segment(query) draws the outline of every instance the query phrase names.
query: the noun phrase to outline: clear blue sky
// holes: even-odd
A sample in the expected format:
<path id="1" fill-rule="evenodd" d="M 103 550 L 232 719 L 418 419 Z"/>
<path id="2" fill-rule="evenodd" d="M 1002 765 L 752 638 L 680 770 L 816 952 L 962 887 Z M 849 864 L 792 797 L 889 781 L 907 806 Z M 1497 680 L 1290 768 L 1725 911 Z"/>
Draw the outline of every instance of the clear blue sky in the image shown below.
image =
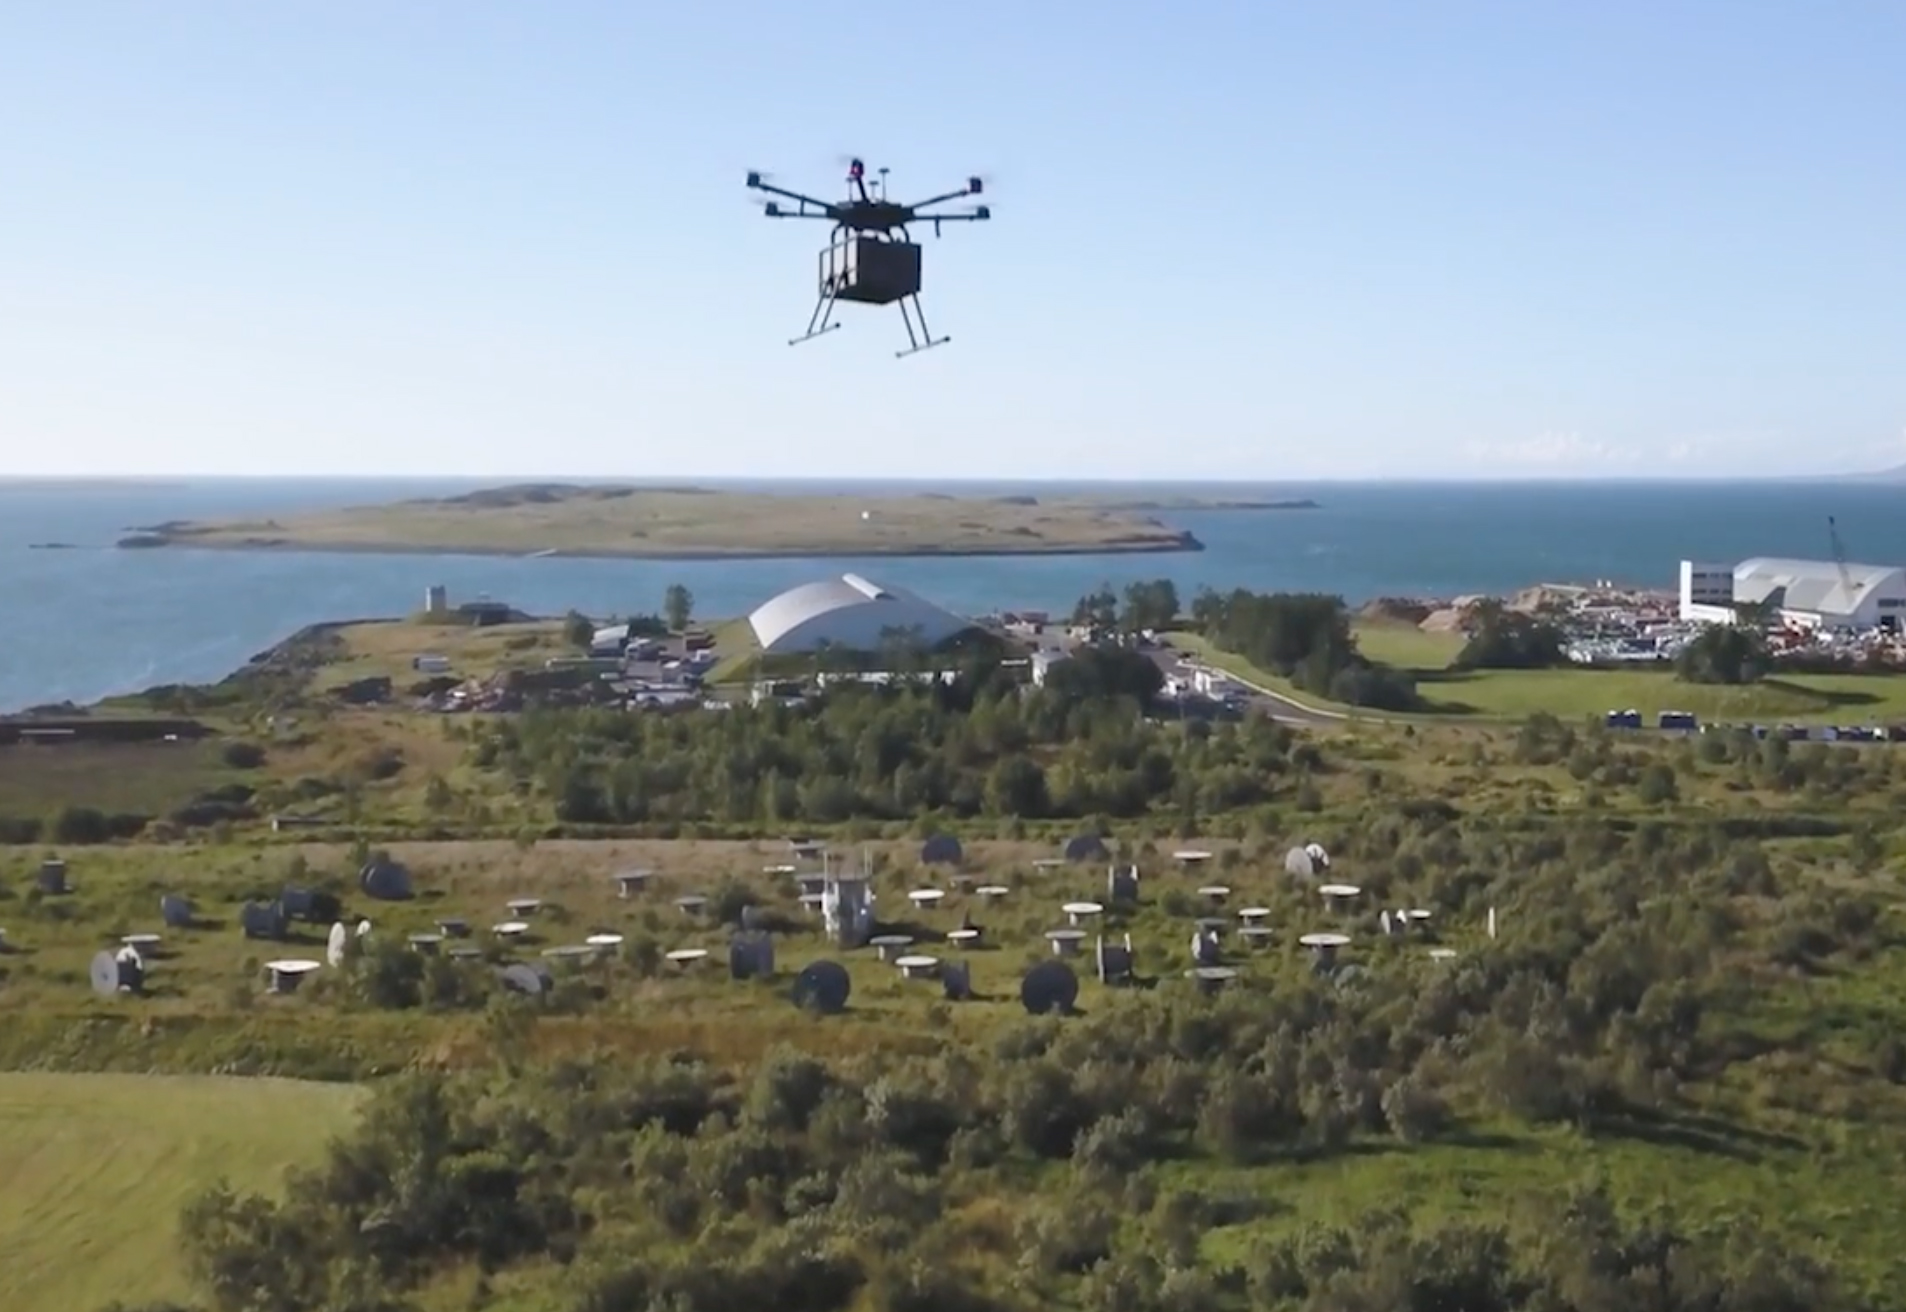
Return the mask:
<path id="1" fill-rule="evenodd" d="M 1894 0 L 1504 0 L 1494 3 L 973 0 L 925 5 L 310 0 L 26 3 L 0 4 L 0 472 L 1239 477 L 1815 472 L 1906 462 L 1906 5 Z M 767 222 L 741 184 L 749 167 L 833 196 L 847 151 L 891 167 L 894 193 L 914 198 L 986 173 L 996 221 L 926 241 L 926 314 L 953 345 L 897 363 L 898 312 L 847 307 L 845 332 L 790 350 L 811 308 L 820 225 Z"/>

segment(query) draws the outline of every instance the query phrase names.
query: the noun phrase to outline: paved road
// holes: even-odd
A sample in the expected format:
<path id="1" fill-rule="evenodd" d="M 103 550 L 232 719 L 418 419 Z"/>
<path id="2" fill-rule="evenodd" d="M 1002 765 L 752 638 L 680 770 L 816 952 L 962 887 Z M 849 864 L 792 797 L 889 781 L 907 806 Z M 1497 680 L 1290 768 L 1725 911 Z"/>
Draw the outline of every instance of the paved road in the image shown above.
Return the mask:
<path id="1" fill-rule="evenodd" d="M 1248 705 L 1280 722 L 1303 727 L 1327 727 L 1343 721 L 1347 718 L 1343 713 L 1305 706 L 1276 691 L 1256 684 L 1224 670 L 1225 678 L 1249 691 Z M 1162 645 L 1152 650 L 1151 655 L 1164 674 L 1189 682 L 1193 672 L 1198 666 L 1194 658 L 1167 645 Z"/>

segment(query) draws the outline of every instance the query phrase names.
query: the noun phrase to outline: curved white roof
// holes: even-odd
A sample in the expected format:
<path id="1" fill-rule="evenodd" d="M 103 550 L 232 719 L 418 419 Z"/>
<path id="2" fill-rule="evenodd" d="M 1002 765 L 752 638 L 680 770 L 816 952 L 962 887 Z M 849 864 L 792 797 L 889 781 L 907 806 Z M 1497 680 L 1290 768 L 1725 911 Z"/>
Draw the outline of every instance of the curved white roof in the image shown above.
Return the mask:
<path id="1" fill-rule="evenodd" d="M 1772 601 L 1783 610 L 1834 615 L 1855 615 L 1881 590 L 1901 591 L 1903 571 L 1898 567 L 1846 563 L 1844 581 L 1840 565 L 1834 562 L 1778 558 L 1754 558 L 1741 562 L 1735 569 L 1735 599 L 1758 604 Z"/>
<path id="2" fill-rule="evenodd" d="M 923 646 L 934 646 L 973 626 L 973 621 L 946 610 L 903 588 L 880 586 L 854 573 L 798 586 L 771 598 L 750 614 L 749 621 L 760 647 L 771 653 L 810 651 L 826 646 L 865 651 L 878 650 L 892 631 L 912 631 Z"/>

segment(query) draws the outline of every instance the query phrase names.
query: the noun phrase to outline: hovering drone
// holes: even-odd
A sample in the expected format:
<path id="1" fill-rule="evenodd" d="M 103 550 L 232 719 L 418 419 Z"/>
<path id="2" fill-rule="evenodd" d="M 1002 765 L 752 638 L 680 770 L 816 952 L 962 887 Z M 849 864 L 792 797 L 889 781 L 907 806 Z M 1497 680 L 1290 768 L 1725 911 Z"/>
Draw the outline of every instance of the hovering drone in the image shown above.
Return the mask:
<path id="1" fill-rule="evenodd" d="M 841 202 L 828 202 L 769 184 L 758 171 L 747 173 L 747 187 L 795 202 L 798 208 L 789 209 L 773 199 L 764 203 L 767 218 L 830 220 L 835 226 L 829 246 L 819 254 L 819 298 L 806 332 L 788 343 L 797 345 L 841 326 L 831 321 L 834 307 L 841 300 L 873 305 L 900 304 L 911 347 L 895 353 L 898 359 L 951 340 L 931 337 L 919 301 L 922 262 L 920 246 L 912 242 L 908 228 L 913 223 L 931 223 L 937 238 L 944 223 L 988 221 L 992 216 L 984 204 L 965 210 L 929 212 L 929 207 L 983 192 L 982 178 L 970 177 L 964 188 L 907 206 L 887 200 L 884 167 L 872 191 L 868 188 L 864 163 L 854 158 L 847 169 L 848 198 Z"/>

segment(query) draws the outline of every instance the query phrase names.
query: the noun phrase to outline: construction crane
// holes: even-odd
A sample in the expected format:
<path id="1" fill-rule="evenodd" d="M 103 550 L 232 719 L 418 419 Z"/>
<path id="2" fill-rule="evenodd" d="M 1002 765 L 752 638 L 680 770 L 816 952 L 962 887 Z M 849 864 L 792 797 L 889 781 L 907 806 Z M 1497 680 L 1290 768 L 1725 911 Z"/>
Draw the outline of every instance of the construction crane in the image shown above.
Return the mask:
<path id="1" fill-rule="evenodd" d="M 1853 604 L 1855 587 L 1847 562 L 1844 544 L 1838 532 L 1834 516 L 1828 516 L 1827 521 L 1829 539 L 1832 555 L 1845 596 L 1847 605 Z"/>

